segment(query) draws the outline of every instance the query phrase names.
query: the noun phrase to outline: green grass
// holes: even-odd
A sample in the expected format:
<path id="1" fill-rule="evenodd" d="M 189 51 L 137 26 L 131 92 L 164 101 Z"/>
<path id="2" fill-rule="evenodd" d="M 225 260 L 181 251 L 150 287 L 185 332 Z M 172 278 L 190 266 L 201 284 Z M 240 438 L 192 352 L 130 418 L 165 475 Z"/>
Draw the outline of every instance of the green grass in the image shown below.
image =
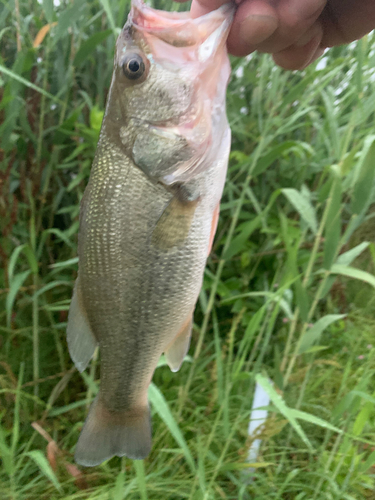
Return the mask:
<path id="1" fill-rule="evenodd" d="M 0 271 L 0 493 L 1 499 L 200 500 L 222 499 L 349 500 L 374 499 L 375 479 L 374 385 L 375 359 L 375 276 L 374 168 L 375 148 L 375 38 L 371 35 L 350 46 L 331 49 L 325 56 L 326 65 L 314 65 L 301 72 L 287 73 L 276 67 L 267 55 L 233 60 L 233 74 L 228 93 L 228 113 L 233 133 L 231 159 L 213 251 L 209 259 L 195 317 L 191 357 L 175 375 L 161 361 L 150 390 L 154 430 L 153 451 L 143 463 L 116 458 L 93 469 L 79 470 L 73 463 L 73 451 L 89 404 L 98 389 L 98 369 L 96 359 L 81 376 L 71 365 L 65 339 L 66 318 L 77 268 L 78 207 L 90 172 L 111 75 L 115 35 L 127 16 L 129 1 L 64 2 L 56 9 L 51 0 L 17 0 L 0 4 L 0 225 L 1 229 L 0 254 L 3 264 Z M 246 459 L 250 444 L 247 429 L 256 381 L 270 394 L 269 418 L 261 431 L 262 444 L 255 471 L 249 474 Z M 55 22 L 37 48 L 32 46 L 41 27 Z M 153 4 L 171 9 L 171 4 L 161 0 Z"/>

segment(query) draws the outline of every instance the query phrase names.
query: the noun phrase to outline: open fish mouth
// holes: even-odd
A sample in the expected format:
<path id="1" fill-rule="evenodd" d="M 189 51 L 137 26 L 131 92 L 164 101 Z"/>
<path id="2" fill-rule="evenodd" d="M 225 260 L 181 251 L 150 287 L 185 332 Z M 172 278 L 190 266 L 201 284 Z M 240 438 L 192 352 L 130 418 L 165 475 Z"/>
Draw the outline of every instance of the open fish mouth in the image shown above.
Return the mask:
<path id="1" fill-rule="evenodd" d="M 190 12 L 170 12 L 154 9 L 145 4 L 142 0 L 132 0 L 132 5 L 129 19 L 136 28 L 144 32 L 154 36 L 175 47 L 190 47 L 196 45 L 200 45 L 200 51 L 206 58 L 210 57 L 212 50 L 214 46 L 220 45 L 220 39 L 226 42 L 226 36 L 234 16 L 235 9 L 235 5 L 231 3 L 225 4 L 218 9 L 205 15 L 195 19 L 190 18 Z"/>
<path id="2" fill-rule="evenodd" d="M 167 185 L 188 181 L 203 171 L 210 162 L 210 154 L 219 147 L 223 137 L 214 137 L 212 132 L 216 128 L 221 130 L 226 128 L 218 125 L 218 121 L 226 119 L 222 111 L 225 106 L 225 92 L 230 73 L 230 67 L 226 49 L 226 42 L 235 11 L 235 3 L 224 4 L 218 9 L 195 19 L 191 18 L 189 12 L 168 12 L 151 8 L 141 0 L 132 0 L 128 21 L 124 27 L 122 40 L 118 47 L 118 61 L 122 60 L 124 47 L 133 42 L 146 56 L 148 65 L 161 75 L 160 80 L 164 79 L 162 72 L 176 75 L 175 81 L 184 82 L 178 84 L 182 99 L 171 99 L 169 109 L 175 112 L 162 114 L 156 106 L 155 113 L 147 112 L 145 116 L 138 112 L 140 106 L 134 106 L 127 116 L 140 125 L 140 130 L 136 144 L 133 149 L 133 158 L 136 164 L 145 171 L 154 170 L 143 147 L 140 147 L 141 142 L 166 155 L 173 145 L 180 145 L 181 155 L 176 157 L 173 172 L 168 172 L 164 169 L 160 180 Z M 163 90 L 156 98 L 163 94 L 167 95 L 169 90 L 165 86 Z"/>

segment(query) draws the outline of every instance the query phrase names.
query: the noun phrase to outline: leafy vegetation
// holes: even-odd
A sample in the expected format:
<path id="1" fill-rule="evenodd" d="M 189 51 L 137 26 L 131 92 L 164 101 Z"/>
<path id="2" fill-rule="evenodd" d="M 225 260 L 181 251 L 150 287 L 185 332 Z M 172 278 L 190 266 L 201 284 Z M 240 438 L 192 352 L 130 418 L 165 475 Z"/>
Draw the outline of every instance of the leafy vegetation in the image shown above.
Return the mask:
<path id="1" fill-rule="evenodd" d="M 233 60 L 233 73 L 228 92 L 228 112 L 233 134 L 233 147 L 219 225 L 196 312 L 191 357 L 175 375 L 161 361 L 150 390 L 154 429 L 153 451 L 147 460 L 139 462 L 116 458 L 93 469 L 80 471 L 73 463 L 73 452 L 88 406 L 98 388 L 97 360 L 81 375 L 72 367 L 65 341 L 66 318 L 77 268 L 77 239 L 79 204 L 87 181 L 97 141 L 111 74 L 115 38 L 129 10 L 129 0 L 76 0 L 55 6 L 52 0 L 9 0 L 0 4 L 0 162 L 1 289 L 0 364 L 0 490 L 2 499 L 174 499 L 315 499 L 375 499 L 374 320 L 375 255 L 374 234 L 375 83 L 374 78 L 375 40 L 372 34 L 355 44 L 330 50 L 319 62 L 301 72 L 289 73 L 277 68 L 269 57 L 253 53 L 249 58 Z M 246 436 L 256 382 L 270 395 L 269 418 L 256 437 L 263 439 L 257 463 L 249 464 L 246 459 L 254 437 Z M 168 10 L 188 7 L 157 0 L 153 4 Z"/>

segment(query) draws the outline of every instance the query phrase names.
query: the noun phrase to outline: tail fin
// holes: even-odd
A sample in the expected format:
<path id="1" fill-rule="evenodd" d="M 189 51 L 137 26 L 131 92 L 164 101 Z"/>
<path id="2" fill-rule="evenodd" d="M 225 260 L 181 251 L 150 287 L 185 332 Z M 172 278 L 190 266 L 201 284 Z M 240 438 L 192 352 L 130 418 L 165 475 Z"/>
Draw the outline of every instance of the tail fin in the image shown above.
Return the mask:
<path id="1" fill-rule="evenodd" d="M 149 408 L 148 406 L 131 410 L 112 412 L 105 408 L 100 398 L 100 393 L 94 401 L 91 407 L 77 444 L 75 454 L 75 459 L 78 464 L 85 466 L 95 466 L 114 456 L 126 456 L 132 459 L 143 459 L 148 455 L 151 449 L 151 421 Z"/>

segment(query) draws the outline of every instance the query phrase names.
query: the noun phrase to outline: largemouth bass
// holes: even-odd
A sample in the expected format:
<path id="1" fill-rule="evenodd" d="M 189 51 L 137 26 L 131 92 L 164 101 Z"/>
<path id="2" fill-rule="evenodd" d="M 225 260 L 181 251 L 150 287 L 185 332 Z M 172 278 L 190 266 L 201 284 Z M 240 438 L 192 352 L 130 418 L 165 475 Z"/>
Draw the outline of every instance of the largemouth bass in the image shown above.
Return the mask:
<path id="1" fill-rule="evenodd" d="M 76 447 L 75 458 L 79 464 L 92 467 L 115 455 L 138 459 L 146 458 L 151 448 L 151 426 L 147 390 L 160 357 L 163 352 L 172 371 L 178 371 L 189 347 L 193 313 L 200 289 L 206 260 L 210 251 L 218 219 L 220 200 L 225 180 L 230 146 L 230 133 L 225 110 L 226 88 L 230 72 L 226 48 L 226 40 L 233 15 L 233 5 L 225 5 L 211 13 L 193 20 L 188 13 L 169 13 L 152 9 L 138 0 L 133 0 L 128 20 L 117 40 L 113 74 L 99 140 L 90 178 L 81 204 L 79 242 L 79 270 L 68 318 L 67 337 L 70 354 L 78 370 L 84 371 L 98 344 L 100 348 L 101 380 L 100 390 L 90 409 Z"/>

